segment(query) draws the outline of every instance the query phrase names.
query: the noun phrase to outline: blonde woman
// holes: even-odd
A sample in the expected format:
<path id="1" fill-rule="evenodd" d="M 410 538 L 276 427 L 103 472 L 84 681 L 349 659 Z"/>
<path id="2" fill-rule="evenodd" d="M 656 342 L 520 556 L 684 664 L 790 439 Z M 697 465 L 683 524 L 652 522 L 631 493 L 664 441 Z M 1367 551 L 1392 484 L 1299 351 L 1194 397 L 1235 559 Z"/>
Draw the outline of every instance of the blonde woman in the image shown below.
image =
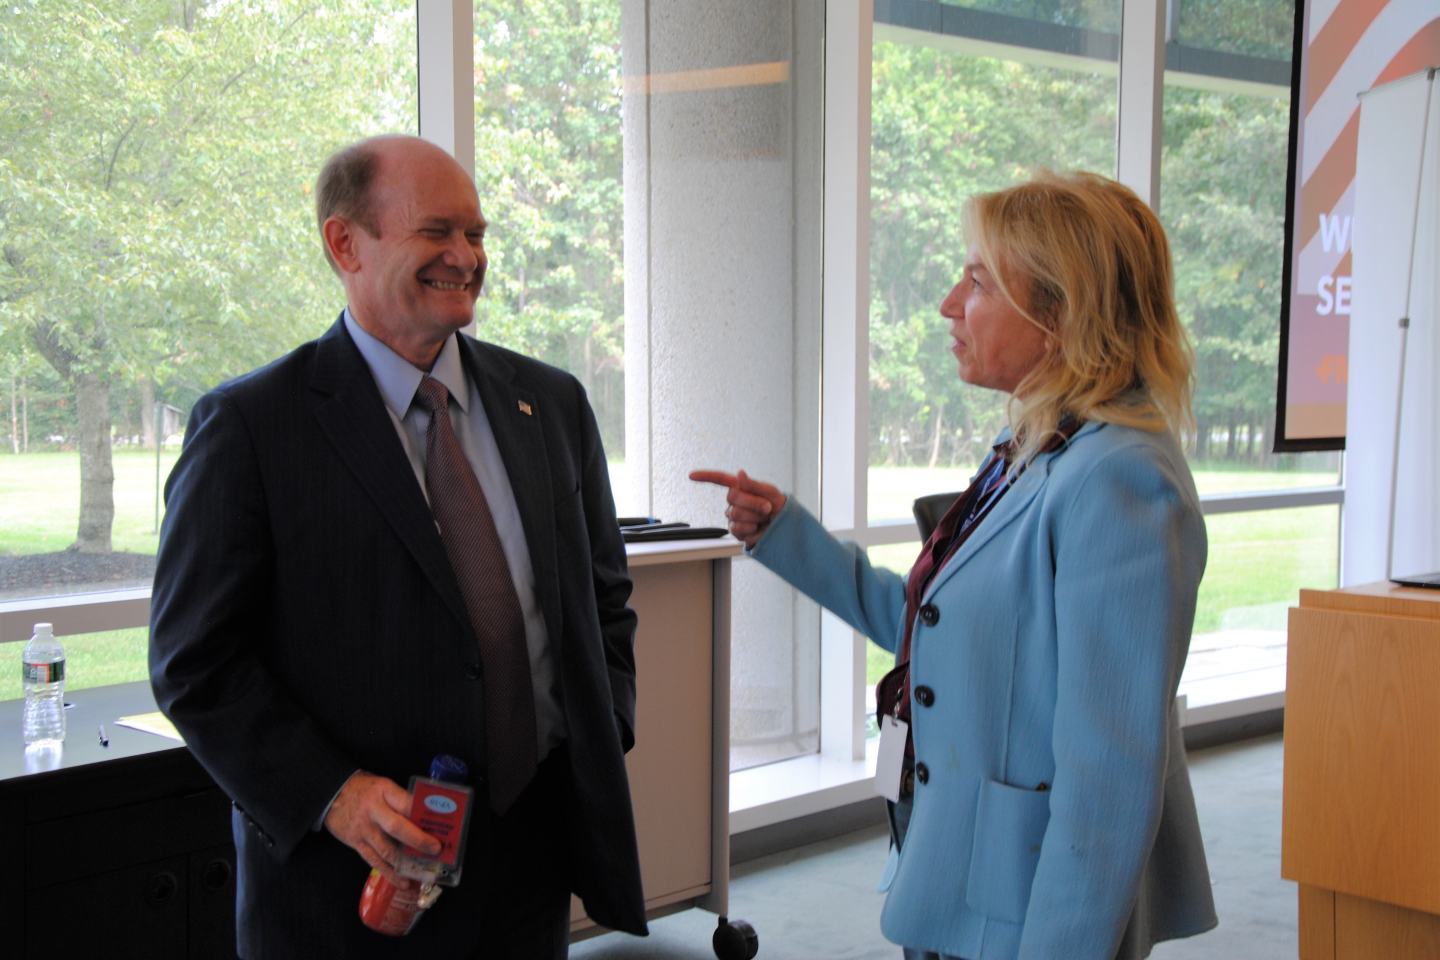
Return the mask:
<path id="1" fill-rule="evenodd" d="M 1187 652 L 1207 539 L 1191 475 L 1176 438 L 1190 417 L 1191 351 L 1174 309 L 1169 246 L 1157 217 L 1130 189 L 1099 175 L 1045 173 L 1020 186 L 971 198 L 964 219 L 969 252 L 961 279 L 941 304 L 962 380 L 1008 393 L 1010 425 L 924 547 L 908 578 L 870 565 L 862 548 L 836 540 L 777 487 L 739 474 L 697 470 L 691 478 L 726 485 L 730 529 L 761 563 L 897 655 L 897 666 L 876 692 L 886 736 L 904 758 L 891 809 L 894 842 L 882 887 L 888 889 L 881 930 L 913 960 L 1144 958 L 1155 942 L 1207 931 L 1217 922 L 1173 700 Z"/>

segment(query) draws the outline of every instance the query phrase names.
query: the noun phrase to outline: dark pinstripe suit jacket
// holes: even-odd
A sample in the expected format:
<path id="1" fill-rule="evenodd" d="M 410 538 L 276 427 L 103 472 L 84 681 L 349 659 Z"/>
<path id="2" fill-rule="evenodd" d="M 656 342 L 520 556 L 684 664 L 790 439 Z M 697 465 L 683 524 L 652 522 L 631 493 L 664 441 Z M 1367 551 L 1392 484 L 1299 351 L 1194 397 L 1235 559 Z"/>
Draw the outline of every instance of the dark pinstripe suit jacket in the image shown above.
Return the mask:
<path id="1" fill-rule="evenodd" d="M 392 946 L 360 926 L 355 906 L 368 869 L 356 854 L 313 826 L 344 779 L 358 767 L 405 782 L 438 752 L 454 753 L 483 770 L 485 728 L 477 644 L 434 523 L 363 358 L 339 321 L 323 337 L 204 396 L 192 411 L 183 452 L 170 478 L 152 602 L 151 675 L 157 701 L 235 805 L 240 951 L 247 957 L 391 956 Z M 573 887 L 598 923 L 638 933 L 645 926 L 624 757 L 634 726 L 634 613 L 627 608 L 630 585 L 598 431 L 582 387 L 572 376 L 532 359 L 461 336 L 462 355 L 486 407 L 520 510 L 549 636 L 556 646 L 573 776 L 565 823 L 573 855 Z M 462 884 L 444 897 L 405 943 L 407 952 L 441 944 L 465 956 L 480 944 L 475 901 L 480 883 Z M 471 823 L 470 870 L 482 869 L 489 824 L 481 803 Z"/>

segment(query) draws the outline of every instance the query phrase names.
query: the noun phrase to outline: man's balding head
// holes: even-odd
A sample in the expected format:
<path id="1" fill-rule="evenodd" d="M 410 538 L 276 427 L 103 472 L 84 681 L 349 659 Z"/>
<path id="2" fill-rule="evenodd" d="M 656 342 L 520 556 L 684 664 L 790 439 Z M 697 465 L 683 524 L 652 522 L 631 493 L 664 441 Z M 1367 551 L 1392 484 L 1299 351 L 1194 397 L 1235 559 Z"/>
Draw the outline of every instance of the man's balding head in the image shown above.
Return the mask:
<path id="1" fill-rule="evenodd" d="M 384 161 L 401 156 L 435 154 L 454 162 L 448 153 L 428 141 L 409 135 L 392 134 L 370 137 L 341 148 L 327 159 L 317 179 L 315 191 L 317 225 L 322 231 L 322 249 L 333 270 L 339 272 L 328 246 L 323 239 L 324 224 L 331 216 L 339 216 L 356 223 L 373 236 L 379 236 L 380 220 L 373 189 Z"/>

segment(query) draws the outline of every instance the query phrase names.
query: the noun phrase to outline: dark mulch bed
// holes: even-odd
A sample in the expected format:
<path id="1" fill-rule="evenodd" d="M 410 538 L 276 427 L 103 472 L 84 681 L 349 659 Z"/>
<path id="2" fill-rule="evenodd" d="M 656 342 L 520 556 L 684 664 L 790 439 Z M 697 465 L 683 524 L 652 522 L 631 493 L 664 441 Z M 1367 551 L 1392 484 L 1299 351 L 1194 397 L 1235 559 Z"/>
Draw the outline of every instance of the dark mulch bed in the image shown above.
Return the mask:
<path id="1" fill-rule="evenodd" d="M 16 556 L 0 556 L 0 598 L 80 593 L 148 584 L 153 576 L 156 561 L 153 555 L 118 552 L 103 554 L 89 554 L 72 551 L 61 551 L 52 553 Z"/>

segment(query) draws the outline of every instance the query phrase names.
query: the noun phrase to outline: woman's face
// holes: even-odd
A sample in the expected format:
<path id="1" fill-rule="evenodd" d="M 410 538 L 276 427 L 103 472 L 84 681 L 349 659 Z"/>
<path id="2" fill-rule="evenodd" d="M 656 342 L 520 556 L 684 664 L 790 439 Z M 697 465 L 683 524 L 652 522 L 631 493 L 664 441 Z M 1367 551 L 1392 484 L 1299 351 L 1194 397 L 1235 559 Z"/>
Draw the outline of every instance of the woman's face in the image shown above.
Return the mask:
<path id="1" fill-rule="evenodd" d="M 951 351 L 957 358 L 960 378 L 970 384 L 1013 393 L 1020 382 L 1039 362 L 1045 353 L 1047 334 L 1018 311 L 1001 292 L 990 269 L 973 252 L 967 258 L 961 279 L 940 305 L 940 314 L 950 321 Z"/>

